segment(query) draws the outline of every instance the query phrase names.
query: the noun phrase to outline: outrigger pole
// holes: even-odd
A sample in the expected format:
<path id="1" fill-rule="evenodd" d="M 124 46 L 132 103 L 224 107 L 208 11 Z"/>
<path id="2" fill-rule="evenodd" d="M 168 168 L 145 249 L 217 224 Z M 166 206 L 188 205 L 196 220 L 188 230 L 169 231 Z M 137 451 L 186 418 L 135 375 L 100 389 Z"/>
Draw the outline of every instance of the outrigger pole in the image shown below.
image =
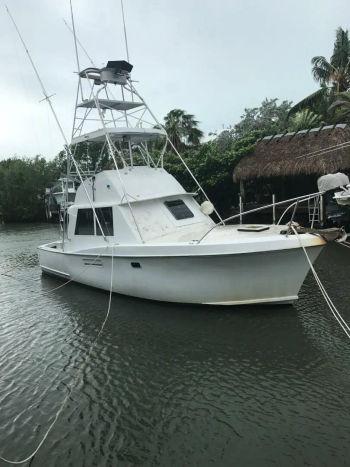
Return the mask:
<path id="1" fill-rule="evenodd" d="M 123 0 L 120 0 L 121 6 L 122 16 L 123 22 L 124 36 L 126 52 L 127 60 L 129 63 L 129 53 L 127 37 L 126 25 L 125 18 L 124 8 L 123 4 Z"/>
<path id="2" fill-rule="evenodd" d="M 48 94 L 41 78 L 34 62 L 32 58 L 25 42 L 13 17 L 7 5 L 5 5 L 8 14 L 14 26 L 22 44 L 29 59 L 31 65 L 33 69 L 41 88 L 44 98 L 48 103 L 60 133 L 64 141 L 66 153 L 69 158 L 73 161 L 75 168 L 83 186 L 85 193 L 93 211 L 97 223 L 101 231 L 103 237 L 106 242 L 109 242 L 103 230 L 100 222 L 97 215 L 91 199 L 89 195 L 80 172 L 79 167 L 72 153 L 67 139 L 57 115 L 52 103 L 51 99 L 52 95 L 50 97 Z"/>
<path id="3" fill-rule="evenodd" d="M 77 43 L 83 51 L 91 64 L 93 67 L 97 67 L 96 66 L 94 62 L 90 56 L 87 51 L 82 44 L 76 34 L 75 36 Z M 72 29 L 64 18 L 63 17 L 63 21 L 69 31 L 74 35 L 74 33 Z"/>

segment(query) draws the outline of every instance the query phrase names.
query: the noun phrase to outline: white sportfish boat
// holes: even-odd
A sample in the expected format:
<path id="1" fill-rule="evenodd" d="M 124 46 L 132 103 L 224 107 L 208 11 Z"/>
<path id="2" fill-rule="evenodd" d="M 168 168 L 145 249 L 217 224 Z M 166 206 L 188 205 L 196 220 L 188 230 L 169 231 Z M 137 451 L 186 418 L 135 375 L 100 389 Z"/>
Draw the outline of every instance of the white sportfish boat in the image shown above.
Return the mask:
<path id="1" fill-rule="evenodd" d="M 113 168 L 84 179 L 77 191 L 74 204 L 68 207 L 62 239 L 39 247 L 40 264 L 43 272 L 95 287 L 115 292 L 145 299 L 200 304 L 231 305 L 266 303 L 290 303 L 298 298 L 298 293 L 309 269 L 301 244 L 305 247 L 311 260 L 315 260 L 326 242 L 319 236 L 306 233 L 294 235 L 289 225 L 229 225 L 220 217 L 191 172 L 192 179 L 197 183 L 199 194 L 205 200 L 200 206 L 195 193 L 189 193 L 164 169 L 163 160 L 168 145 L 184 162 L 162 127 L 136 89 L 130 75 L 132 67 L 127 61 L 110 61 L 103 69 L 91 67 L 79 72 L 77 100 L 68 167 L 74 162 L 74 147 L 78 144 L 101 143 L 101 153 L 108 151 Z M 220 219 L 216 225 L 211 215 Z M 119 98 L 113 95 L 119 90 Z"/>
<path id="2" fill-rule="evenodd" d="M 74 202 L 76 191 L 75 181 L 74 178 L 68 180 L 67 177 L 60 177 L 56 183 L 50 188 L 46 188 L 45 193 L 45 202 L 46 218 L 50 219 L 54 216 L 59 217 L 61 210 L 61 205 L 65 209 Z"/>

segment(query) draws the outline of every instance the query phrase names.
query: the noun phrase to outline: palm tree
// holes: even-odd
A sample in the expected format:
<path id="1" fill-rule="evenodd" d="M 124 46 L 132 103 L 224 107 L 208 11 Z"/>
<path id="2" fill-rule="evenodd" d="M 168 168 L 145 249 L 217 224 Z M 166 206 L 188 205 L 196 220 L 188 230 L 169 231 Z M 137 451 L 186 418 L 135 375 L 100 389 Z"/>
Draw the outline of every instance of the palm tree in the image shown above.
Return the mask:
<path id="1" fill-rule="evenodd" d="M 308 110 L 313 113 L 319 116 L 320 123 L 325 124 L 329 124 L 334 123 L 334 108 L 331 107 L 335 99 L 336 94 L 332 88 L 323 85 L 320 89 L 311 94 L 300 101 L 292 107 L 289 113 L 289 121 L 291 117 L 297 113 Z"/>
<path id="2" fill-rule="evenodd" d="M 347 91 L 350 86 L 350 41 L 348 36 L 348 32 L 339 27 L 336 31 L 336 37 L 334 45 L 333 54 L 329 61 L 323 56 L 316 56 L 312 58 L 311 62 L 313 66 L 312 73 L 315 80 L 321 84 L 321 86 L 331 86 L 337 93 Z"/>
<path id="3" fill-rule="evenodd" d="M 290 115 L 294 114 L 303 110 L 308 109 L 319 115 L 322 123 L 335 123 L 337 120 L 335 113 L 335 109 L 332 105 L 336 99 L 337 94 L 346 91 L 350 88 L 350 41 L 348 31 L 339 27 L 336 31 L 336 36 L 333 49 L 333 53 L 329 61 L 323 56 L 316 56 L 312 58 L 312 73 L 315 80 L 322 85 L 320 89 L 303 99 L 291 108 Z"/>
<path id="4" fill-rule="evenodd" d="M 308 109 L 303 110 L 298 112 L 291 118 L 289 128 L 290 131 L 297 131 L 305 129 L 309 129 L 315 127 L 320 124 L 320 116 Z"/>
<path id="5" fill-rule="evenodd" d="M 165 123 L 165 128 L 171 141 L 177 150 L 184 145 L 198 145 L 203 134 L 203 133 L 198 127 L 199 122 L 195 119 L 194 115 L 186 113 L 183 109 L 173 109 L 166 115 L 164 119 Z"/>

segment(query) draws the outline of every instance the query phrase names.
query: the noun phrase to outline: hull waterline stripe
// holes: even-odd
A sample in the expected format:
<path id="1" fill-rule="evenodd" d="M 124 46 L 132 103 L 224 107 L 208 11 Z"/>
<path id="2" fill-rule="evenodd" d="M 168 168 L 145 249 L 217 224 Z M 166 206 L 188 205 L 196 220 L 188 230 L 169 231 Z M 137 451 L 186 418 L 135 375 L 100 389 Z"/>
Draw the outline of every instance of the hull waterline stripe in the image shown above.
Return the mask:
<path id="1" fill-rule="evenodd" d="M 237 305 L 261 304 L 278 303 L 290 303 L 298 299 L 298 295 L 292 296 L 279 297 L 269 298 L 255 299 L 245 300 L 241 300 L 222 302 L 205 302 L 202 304 L 207 305 L 224 305 L 222 306 Z"/>
<path id="2" fill-rule="evenodd" d="M 44 272 L 58 276 L 65 278 L 70 279 L 70 275 L 67 273 L 51 268 L 50 268 L 46 266 L 41 266 L 41 268 Z"/>

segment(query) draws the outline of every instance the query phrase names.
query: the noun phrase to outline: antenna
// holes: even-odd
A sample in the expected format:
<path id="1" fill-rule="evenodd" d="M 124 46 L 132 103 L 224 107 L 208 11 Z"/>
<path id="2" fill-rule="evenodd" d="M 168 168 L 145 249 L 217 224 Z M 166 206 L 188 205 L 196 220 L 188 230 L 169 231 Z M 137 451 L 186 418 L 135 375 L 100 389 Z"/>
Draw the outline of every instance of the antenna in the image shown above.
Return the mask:
<path id="1" fill-rule="evenodd" d="M 70 0 L 70 9 L 73 32 L 75 51 L 78 75 L 78 88 L 76 98 L 76 106 L 78 101 L 79 89 L 80 91 L 82 101 L 83 99 L 83 92 L 81 83 L 80 70 L 80 64 L 78 50 L 76 34 L 75 28 L 74 17 L 73 13 L 72 0 Z M 70 160 L 69 153 L 67 153 L 67 174 L 66 187 L 64 201 L 65 202 L 64 211 L 66 210 L 66 204 L 68 201 L 68 182 L 70 174 L 71 164 Z M 66 216 L 64 212 L 63 223 L 63 240 L 64 238 L 64 234 L 66 226 Z M 76 107 L 75 108 L 75 114 L 76 112 Z"/>
<path id="2" fill-rule="evenodd" d="M 73 13 L 72 0 L 70 0 L 70 6 L 71 20 L 73 32 L 74 42 L 76 59 L 78 70 L 78 75 L 80 72 L 80 67 L 79 56 L 78 51 L 76 34 L 75 27 L 74 17 Z M 79 78 L 79 84 L 80 82 L 80 76 Z"/>
<path id="3" fill-rule="evenodd" d="M 78 45 L 80 46 L 82 50 L 85 54 L 88 59 L 93 67 L 97 67 L 96 66 L 93 60 L 84 47 L 77 36 L 75 35 L 76 40 Z M 72 29 L 64 18 L 63 17 L 63 22 L 64 22 L 68 30 L 74 35 L 74 33 Z"/>
<path id="4" fill-rule="evenodd" d="M 124 32 L 125 47 L 126 49 L 127 60 L 129 63 L 129 53 L 128 44 L 126 28 L 125 17 L 123 2 L 123 0 L 120 0 L 122 13 L 123 24 Z"/>

